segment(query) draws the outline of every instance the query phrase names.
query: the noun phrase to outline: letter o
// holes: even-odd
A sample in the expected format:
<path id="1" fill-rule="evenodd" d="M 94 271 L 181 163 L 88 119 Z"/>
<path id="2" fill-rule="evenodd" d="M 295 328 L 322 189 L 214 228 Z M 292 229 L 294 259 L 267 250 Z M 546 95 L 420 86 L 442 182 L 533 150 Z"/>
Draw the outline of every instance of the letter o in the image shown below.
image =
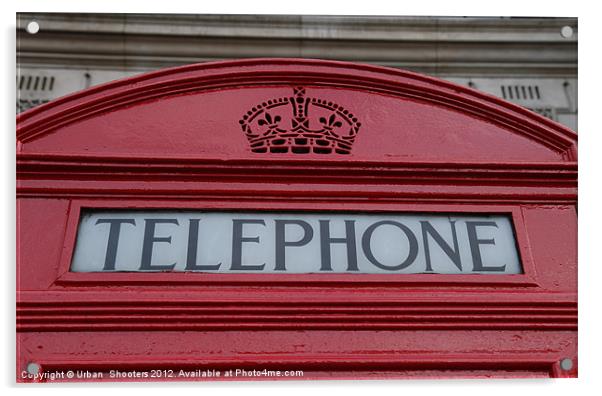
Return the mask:
<path id="1" fill-rule="evenodd" d="M 369 226 L 364 233 L 362 237 L 362 247 L 365 255 L 370 262 L 377 267 L 385 270 L 392 271 L 404 269 L 413 263 L 417 256 L 418 252 L 418 243 L 416 237 L 408 227 L 401 223 L 394 221 L 379 221 Z M 370 245 L 373 232 L 382 225 L 392 225 L 397 227 L 405 233 L 409 243 L 409 250 L 407 258 L 401 264 L 394 266 L 388 266 L 381 263 L 374 257 Z"/>

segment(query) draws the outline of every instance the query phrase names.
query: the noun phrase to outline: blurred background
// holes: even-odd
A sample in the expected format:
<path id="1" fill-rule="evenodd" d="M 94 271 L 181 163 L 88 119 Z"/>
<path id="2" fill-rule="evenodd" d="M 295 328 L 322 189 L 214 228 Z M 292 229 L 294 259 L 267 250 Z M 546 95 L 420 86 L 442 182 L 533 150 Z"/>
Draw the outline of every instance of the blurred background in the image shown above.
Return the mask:
<path id="1" fill-rule="evenodd" d="M 577 18 L 455 17 L 264 15 L 94 14 L 59 13 L 18 13 L 17 18 L 17 113 L 64 95 L 115 79 L 172 66 L 211 61 L 255 57 L 295 57 L 329 59 L 373 64 L 409 70 L 466 85 L 528 108 L 577 131 Z"/>

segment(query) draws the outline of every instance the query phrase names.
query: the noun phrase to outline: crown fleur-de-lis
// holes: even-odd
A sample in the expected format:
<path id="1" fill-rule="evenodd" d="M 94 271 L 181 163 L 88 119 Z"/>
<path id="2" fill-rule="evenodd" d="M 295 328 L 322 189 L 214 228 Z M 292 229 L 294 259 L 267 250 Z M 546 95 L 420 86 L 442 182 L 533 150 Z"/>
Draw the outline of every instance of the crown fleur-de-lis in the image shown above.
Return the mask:
<path id="1" fill-rule="evenodd" d="M 247 137 L 252 152 L 259 153 L 318 154 L 350 154 L 355 139 L 361 125 L 357 118 L 345 108 L 331 101 L 306 96 L 306 87 L 294 87 L 292 96 L 271 99 L 255 106 L 245 114 L 239 122 L 243 131 Z"/>
<path id="2" fill-rule="evenodd" d="M 281 121 L 281 117 L 276 115 L 273 119 L 270 114 L 266 112 L 263 119 L 259 119 L 258 121 L 258 125 L 263 126 L 263 125 L 267 125 L 270 127 L 276 127 L 279 121 Z"/>
<path id="3" fill-rule="evenodd" d="M 329 129 L 333 129 L 335 127 L 339 127 L 343 126 L 341 121 L 336 121 L 336 115 L 333 113 L 328 119 L 328 120 L 324 117 L 320 117 L 319 121 L 323 124 L 325 128 Z"/>

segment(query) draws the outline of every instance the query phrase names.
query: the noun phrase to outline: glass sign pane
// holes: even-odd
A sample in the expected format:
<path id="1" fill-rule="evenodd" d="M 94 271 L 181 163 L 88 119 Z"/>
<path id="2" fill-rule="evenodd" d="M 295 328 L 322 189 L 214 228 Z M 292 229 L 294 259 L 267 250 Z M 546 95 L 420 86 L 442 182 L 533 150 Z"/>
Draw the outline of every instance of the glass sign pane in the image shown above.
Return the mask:
<path id="1" fill-rule="evenodd" d="M 71 268 L 72 272 L 124 272 L 188 271 L 214 273 L 319 273 L 396 274 L 431 273 L 444 274 L 518 274 L 522 271 L 510 216 L 478 214 L 462 215 L 455 214 L 381 213 L 368 214 L 350 213 L 275 213 L 211 212 L 170 210 L 136 211 L 103 211 L 82 211 Z"/>

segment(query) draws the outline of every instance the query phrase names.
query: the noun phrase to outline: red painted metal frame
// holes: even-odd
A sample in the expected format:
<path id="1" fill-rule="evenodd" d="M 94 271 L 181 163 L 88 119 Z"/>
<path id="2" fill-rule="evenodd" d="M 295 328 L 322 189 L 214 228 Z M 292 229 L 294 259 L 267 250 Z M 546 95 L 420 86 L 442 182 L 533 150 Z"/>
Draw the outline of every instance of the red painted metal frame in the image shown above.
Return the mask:
<path id="1" fill-rule="evenodd" d="M 445 213 L 472 214 L 476 213 L 510 215 L 514 224 L 516 240 L 523 270 L 523 274 L 509 275 L 493 275 L 485 274 L 471 275 L 411 274 L 395 275 L 363 274 L 359 277 L 355 274 L 241 274 L 164 272 L 158 273 L 115 273 L 95 273 L 69 272 L 75 246 L 78 225 L 82 209 L 100 210 L 105 209 L 185 209 L 189 210 L 266 212 L 273 211 L 274 203 L 259 205 L 255 203 L 237 203 L 229 202 L 225 205 L 219 201 L 198 203 L 176 203 L 168 201 L 150 203 L 146 201 L 129 201 L 111 200 L 102 202 L 73 200 L 70 205 L 66 232 L 56 284 L 61 286 L 94 284 L 99 285 L 174 284 L 205 285 L 214 283 L 223 285 L 244 284 L 260 286 L 265 285 L 302 285 L 306 284 L 325 285 L 332 287 L 347 285 L 359 286 L 364 285 L 375 287 L 419 285 L 438 286 L 476 286 L 537 287 L 535 270 L 520 208 L 485 205 L 463 205 L 460 211 L 457 205 L 440 205 L 408 204 L 395 206 L 374 204 L 353 205 L 359 213 L 379 212 L 384 213 Z M 294 207 L 296 212 L 336 212 L 349 213 L 349 210 L 341 210 L 340 205 L 302 204 Z"/>
<path id="2" fill-rule="evenodd" d="M 184 66 L 115 82 L 56 100 L 17 117 L 17 206 L 18 210 L 17 285 L 17 381 L 28 361 L 39 363 L 43 370 L 99 370 L 259 369 L 304 370 L 304 379 L 323 378 L 332 379 L 442 377 L 573 377 L 577 375 L 576 212 L 577 191 L 576 133 L 517 106 L 464 87 L 412 73 L 373 66 L 324 61 L 263 59 Z M 68 272 L 81 208 L 237 210 L 246 211 L 427 212 L 498 213 L 511 215 L 524 275 L 452 275 L 261 274 L 255 275 L 183 273 L 72 273 Z M 160 99 L 238 88 L 285 85 L 326 87 L 357 92 L 428 103 L 434 112 L 444 107 L 495 124 L 501 134 L 519 135 L 551 151 L 555 160 L 526 157 L 520 161 L 486 161 L 463 157 L 453 161 L 420 161 L 420 153 L 408 161 L 386 158 L 376 151 L 370 161 L 352 156 L 316 157 L 249 155 L 221 158 L 167 154 L 159 144 L 152 155 L 76 151 L 69 140 L 42 150 L 36 143 L 73 124 Z M 570 370 L 561 370 L 559 360 L 571 357 L 575 366 Z M 123 129 L 123 144 L 136 141 Z M 119 380 L 171 380 L 167 378 L 127 378 Z"/>

